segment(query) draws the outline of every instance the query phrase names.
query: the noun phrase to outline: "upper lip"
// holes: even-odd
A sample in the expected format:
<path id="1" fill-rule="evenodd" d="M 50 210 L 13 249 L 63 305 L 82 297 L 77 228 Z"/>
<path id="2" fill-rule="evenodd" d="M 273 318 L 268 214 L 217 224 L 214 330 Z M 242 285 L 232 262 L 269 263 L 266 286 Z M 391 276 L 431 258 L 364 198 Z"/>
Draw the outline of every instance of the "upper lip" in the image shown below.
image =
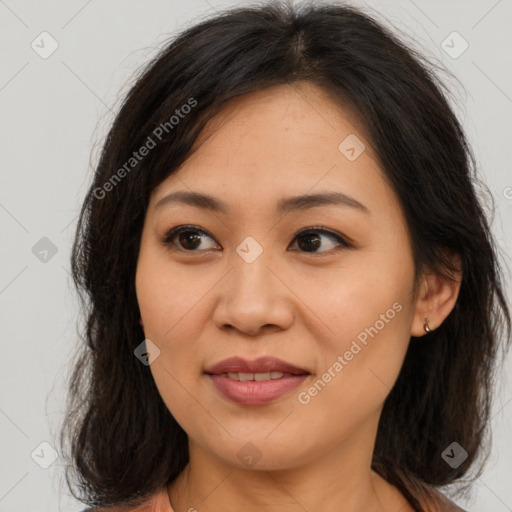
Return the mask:
<path id="1" fill-rule="evenodd" d="M 209 374 L 214 374 L 218 375 L 224 373 L 264 373 L 274 371 L 293 374 L 308 374 L 308 371 L 277 358 L 268 356 L 259 358 L 253 361 L 247 360 L 241 357 L 232 357 L 221 361 L 209 367 L 205 372 Z"/>

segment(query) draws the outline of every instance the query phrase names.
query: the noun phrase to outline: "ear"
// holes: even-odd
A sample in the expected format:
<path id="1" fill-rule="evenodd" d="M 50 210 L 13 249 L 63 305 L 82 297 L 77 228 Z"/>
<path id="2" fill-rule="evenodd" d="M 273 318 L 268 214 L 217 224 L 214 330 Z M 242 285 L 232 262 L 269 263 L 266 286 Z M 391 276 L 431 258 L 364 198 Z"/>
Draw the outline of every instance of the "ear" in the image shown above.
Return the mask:
<path id="1" fill-rule="evenodd" d="M 461 260 L 459 254 L 450 254 L 448 257 L 457 271 L 448 273 L 452 276 L 453 280 L 443 277 L 437 274 L 426 271 L 421 275 L 419 292 L 416 300 L 415 309 L 411 330 L 411 336 L 420 337 L 426 334 L 425 323 L 427 322 L 431 332 L 440 326 L 453 309 L 459 294 L 462 276 L 461 265 Z"/>

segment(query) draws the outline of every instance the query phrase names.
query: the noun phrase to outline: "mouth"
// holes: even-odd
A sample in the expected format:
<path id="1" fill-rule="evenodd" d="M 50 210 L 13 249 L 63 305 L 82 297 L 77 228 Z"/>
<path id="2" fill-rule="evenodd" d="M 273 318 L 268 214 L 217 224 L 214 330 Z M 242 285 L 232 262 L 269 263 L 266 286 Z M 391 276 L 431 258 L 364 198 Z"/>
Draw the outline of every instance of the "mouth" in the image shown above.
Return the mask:
<path id="1" fill-rule="evenodd" d="M 290 392 L 302 383 L 311 373 L 305 369 L 273 357 L 266 357 L 251 361 L 238 357 L 234 357 L 222 361 L 207 369 L 205 373 L 216 389 L 222 396 L 237 404 L 250 405 L 263 405 L 274 401 Z"/>
<path id="2" fill-rule="evenodd" d="M 243 372 L 232 372 L 217 374 L 213 374 L 222 377 L 228 378 L 234 380 L 247 382 L 250 381 L 255 381 L 259 382 L 263 381 L 274 380 L 291 377 L 298 374 L 287 373 L 278 371 L 272 371 L 270 372 L 247 373 Z"/>
<path id="3" fill-rule="evenodd" d="M 205 373 L 212 375 L 231 374 L 247 375 L 272 374 L 276 375 L 278 373 L 297 375 L 310 374 L 308 370 L 297 366 L 290 363 L 274 357 L 266 356 L 253 361 L 247 360 L 241 357 L 232 357 L 221 361 L 208 368 Z M 282 376 L 270 376 L 262 380 L 268 380 L 272 378 L 281 378 Z M 243 380 L 254 380 L 254 378 L 246 378 Z"/>

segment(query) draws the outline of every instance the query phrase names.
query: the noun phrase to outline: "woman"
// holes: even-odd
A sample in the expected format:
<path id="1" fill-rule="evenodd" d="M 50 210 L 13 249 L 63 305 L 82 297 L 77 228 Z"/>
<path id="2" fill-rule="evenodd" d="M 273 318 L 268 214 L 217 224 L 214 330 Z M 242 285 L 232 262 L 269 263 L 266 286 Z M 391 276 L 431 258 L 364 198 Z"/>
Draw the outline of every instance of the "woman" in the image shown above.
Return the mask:
<path id="1" fill-rule="evenodd" d="M 72 261 L 74 279 L 88 308 L 86 342 L 72 376 L 68 419 L 62 430 L 85 502 L 99 510 L 211 511 L 216 510 L 440 511 L 461 510 L 437 489 L 466 477 L 481 456 L 489 415 L 491 380 L 495 370 L 500 339 L 509 345 L 510 317 L 504 297 L 494 241 L 475 191 L 475 162 L 462 129 L 443 94 L 442 86 L 422 59 L 371 18 L 350 6 L 269 4 L 226 11 L 183 32 L 149 64 L 130 91 L 110 131 L 80 217 Z"/>

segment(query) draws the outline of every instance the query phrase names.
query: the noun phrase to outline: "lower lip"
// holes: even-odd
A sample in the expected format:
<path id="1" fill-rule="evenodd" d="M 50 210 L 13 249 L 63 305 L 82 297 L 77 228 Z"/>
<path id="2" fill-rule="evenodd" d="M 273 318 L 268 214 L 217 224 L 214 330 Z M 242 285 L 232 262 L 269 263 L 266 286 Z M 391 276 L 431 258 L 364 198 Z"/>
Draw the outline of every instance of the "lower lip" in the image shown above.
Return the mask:
<path id="1" fill-rule="evenodd" d="M 249 405 L 260 405 L 267 404 L 279 398 L 299 386 L 310 374 L 296 375 L 273 380 L 259 381 L 240 381 L 217 375 L 208 374 L 208 376 L 221 394 L 235 403 Z"/>

